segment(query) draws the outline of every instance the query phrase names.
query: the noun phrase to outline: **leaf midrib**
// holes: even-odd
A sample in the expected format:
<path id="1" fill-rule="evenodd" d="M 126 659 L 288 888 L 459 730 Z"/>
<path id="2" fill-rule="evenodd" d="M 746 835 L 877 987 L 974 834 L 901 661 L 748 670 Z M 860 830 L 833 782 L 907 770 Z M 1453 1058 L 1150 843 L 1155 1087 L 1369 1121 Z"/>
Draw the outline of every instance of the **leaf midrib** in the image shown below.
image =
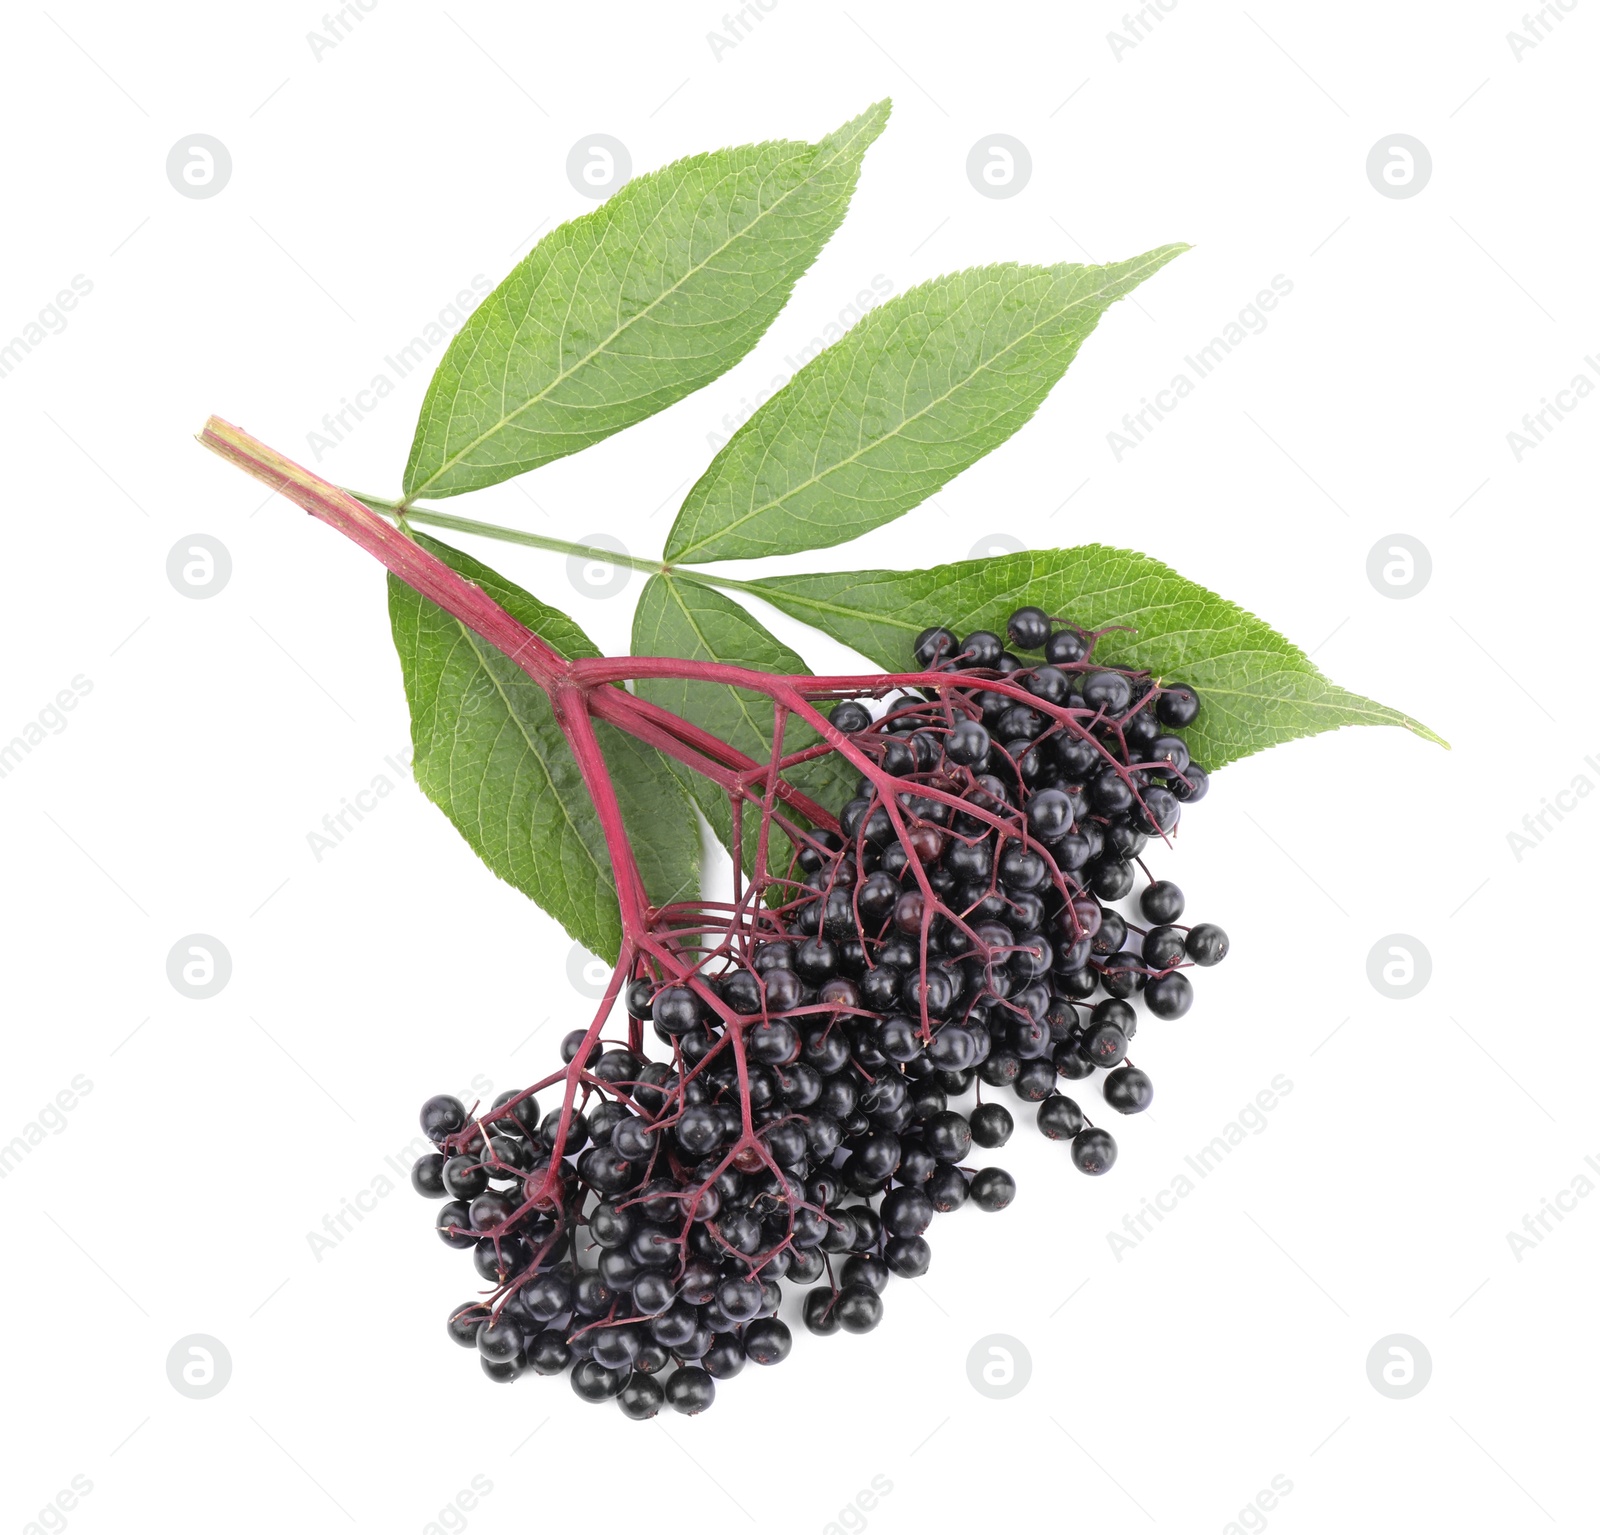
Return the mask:
<path id="1" fill-rule="evenodd" d="M 1020 335 L 921 409 L 903 418 L 893 429 L 789 489 L 779 496 L 720 526 L 716 532 L 673 552 L 670 557 L 676 560 L 685 561 L 756 517 L 782 505 L 804 491 L 902 434 L 909 426 L 988 370 L 1009 352 L 1033 337 L 1048 324 L 1061 319 L 1075 309 L 1101 296 L 1113 283 L 1107 283 L 1092 294 L 1076 300 L 1042 319 L 1034 326 Z"/>
<path id="2" fill-rule="evenodd" d="M 761 211 L 697 264 L 685 271 L 682 277 L 612 332 L 581 358 L 553 378 L 540 392 L 500 419 L 448 459 L 426 480 L 409 492 L 406 502 L 426 494 L 433 485 L 474 450 L 525 412 L 541 402 L 566 379 L 598 357 L 623 334 L 646 316 L 761 221 L 775 214 L 784 202 L 807 186 L 815 178 L 815 172 L 831 167 L 864 130 L 858 130 L 832 157 L 818 165 L 814 172 L 783 193 L 771 206 Z"/>

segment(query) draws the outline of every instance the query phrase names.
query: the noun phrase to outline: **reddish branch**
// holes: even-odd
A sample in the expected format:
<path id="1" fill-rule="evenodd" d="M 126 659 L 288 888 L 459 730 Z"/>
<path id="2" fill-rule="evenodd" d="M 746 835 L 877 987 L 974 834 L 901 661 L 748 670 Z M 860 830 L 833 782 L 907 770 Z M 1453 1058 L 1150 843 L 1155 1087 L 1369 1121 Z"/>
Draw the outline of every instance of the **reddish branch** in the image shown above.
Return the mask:
<path id="1" fill-rule="evenodd" d="M 401 580 L 493 645 L 545 691 L 595 808 L 614 871 L 622 930 L 620 958 L 573 1061 L 453 1136 L 448 1151 L 474 1150 L 492 1169 L 509 1173 L 489 1142 L 496 1121 L 510 1118 L 524 1098 L 559 1084 L 563 1099 L 545 1173 L 524 1183 L 524 1203 L 489 1235 L 497 1241 L 535 1212 L 551 1222 L 532 1263 L 499 1290 L 499 1305 L 540 1272 L 543 1259 L 582 1217 L 563 1158 L 573 1115 L 596 1092 L 627 1104 L 659 1128 L 672 1124 L 685 1107 L 684 1088 L 731 1052 L 739 1086 L 741 1131 L 710 1176 L 682 1193 L 682 1242 L 717 1176 L 730 1165 L 746 1172 L 767 1168 L 784 1188 L 792 1184 L 758 1134 L 751 1111 L 746 1032 L 769 1019 L 765 1007 L 751 1016 L 735 1012 L 711 984 L 721 969 L 747 968 L 756 943 L 790 936 L 789 918 L 805 903 L 832 892 L 846 858 L 860 870 L 863 830 L 843 849 L 811 836 L 811 828 L 838 833 L 833 815 L 798 791 L 784 775 L 819 755 L 836 751 L 861 774 L 871 792 L 869 815 L 881 806 L 901 844 L 930 843 L 929 863 L 957 830 L 941 828 L 908 808 L 912 798 L 929 799 L 1027 847 L 1031 840 L 1025 818 L 1011 806 L 973 798 L 973 774 L 896 776 L 882 766 L 883 727 L 853 737 L 834 728 L 817 702 L 911 690 L 898 704 L 944 729 L 979 712 L 948 671 L 859 676 L 781 676 L 731 665 L 647 657 L 565 659 L 480 589 L 355 498 L 215 416 L 199 441 L 358 544 Z M 602 719 L 701 773 L 730 796 L 734 846 L 740 848 L 746 811 L 759 817 L 754 866 L 748 880 L 736 857 L 734 902 L 651 906 L 594 727 Z M 623 987 L 637 977 L 692 988 L 722 1029 L 706 1055 L 691 1066 L 674 1045 L 676 1086 L 651 1090 L 662 1105 L 649 1114 L 633 1096 L 645 1084 L 602 1082 L 587 1066 Z M 730 684 L 765 697 L 773 703 L 773 744 L 766 762 L 757 762 L 691 722 L 628 691 L 627 682 L 653 679 Z M 1094 730 L 1121 725 L 1091 711 L 1054 706 L 998 674 L 981 678 L 982 689 L 1026 704 L 1049 722 L 1037 745 L 1064 731 L 1095 742 Z M 921 856 L 908 860 L 922 897 L 920 970 L 926 978 L 931 925 L 941 917 L 964 935 L 978 959 L 998 962 L 1014 950 L 989 946 L 932 888 Z M 802 882 L 792 862 L 782 875 L 770 868 L 774 823 L 828 871 L 820 881 Z M 813 1016 L 834 1023 L 864 1010 L 824 999 L 783 1014 L 802 1025 Z M 1073 936 L 1083 933 L 1073 901 L 1083 894 L 1046 858 Z M 808 724 L 821 740 L 799 750 L 783 750 L 789 720 Z M 1095 744 L 1138 798 L 1137 764 L 1124 765 Z M 670 1138 L 657 1135 L 643 1188 L 656 1173 Z M 742 1260 L 756 1273 L 788 1240 L 775 1247 Z M 642 1054 L 642 1024 L 629 1019 L 629 1048 Z M 924 995 L 920 1020 L 925 1040 L 934 1032 Z M 804 1204 L 791 1198 L 788 1229 Z"/>

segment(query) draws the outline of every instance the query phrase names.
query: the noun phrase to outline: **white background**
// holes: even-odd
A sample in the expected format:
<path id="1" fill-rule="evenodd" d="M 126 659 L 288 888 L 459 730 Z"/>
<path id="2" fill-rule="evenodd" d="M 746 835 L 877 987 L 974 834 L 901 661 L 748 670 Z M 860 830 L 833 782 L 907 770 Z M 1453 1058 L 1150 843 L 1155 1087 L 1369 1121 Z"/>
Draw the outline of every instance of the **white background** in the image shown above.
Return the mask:
<path id="1" fill-rule="evenodd" d="M 79 674 L 93 689 L 0 784 L 7 996 L 0 1143 L 82 1074 L 93 1087 L 0 1182 L 7 1334 L 4 1529 L 24 1529 L 78 1475 L 93 1488 L 64 1518 L 71 1529 L 425 1530 L 477 1475 L 494 1490 L 441 1528 L 523 1529 L 626 1516 L 654 1529 L 824 1530 L 877 1475 L 893 1490 L 843 1527 L 909 1531 L 995 1521 L 1223 1532 L 1277 1475 L 1293 1490 L 1240 1529 L 1591 1528 L 1599 1197 L 1586 1197 L 1519 1260 L 1506 1236 L 1598 1159 L 1592 888 L 1599 806 L 1586 799 L 1517 861 L 1506 834 L 1593 765 L 1594 400 L 1517 461 L 1505 435 L 1600 350 L 1593 282 L 1596 11 L 1582 3 L 1518 61 L 1516 4 L 1217 8 L 1183 0 L 1118 58 L 1122 6 L 777 5 L 717 58 L 715 4 L 377 6 L 317 60 L 315 6 L 60 5 L 8 21 L 3 341 L 81 273 L 94 291 L 0 383 L 9 526 L 0 740 L 22 731 Z M 641 171 L 722 142 L 819 136 L 885 93 L 896 102 L 845 223 L 756 352 L 714 386 L 601 446 L 451 509 L 564 536 L 603 531 L 654 554 L 713 431 L 880 272 L 897 288 L 974 262 L 1112 259 L 1180 238 L 1196 247 L 1109 315 L 1033 424 L 905 521 L 788 568 L 932 564 L 997 531 L 1034 548 L 1101 540 L 1151 552 L 1272 621 L 1340 682 L 1426 719 L 1454 751 L 1390 730 L 1347 731 L 1277 749 L 1222 772 L 1167 867 L 1235 943 L 1181 1024 L 1147 1024 L 1137 1052 L 1159 1089 L 1108 1178 L 1084 1179 L 1025 1123 L 1000 1158 L 1022 1184 L 1007 1214 L 942 1217 L 927 1280 L 893 1284 L 876 1334 L 798 1339 L 789 1363 L 724 1384 L 713 1413 L 637 1426 L 545 1379 L 493 1387 L 442 1328 L 474 1277 L 430 1232 L 431 1209 L 400 1186 L 318 1262 L 306 1234 L 386 1172 L 428 1093 L 531 1079 L 585 1012 L 558 929 L 477 863 L 442 816 L 386 763 L 409 738 L 378 571 L 365 556 L 200 450 L 191 436 L 214 410 L 289 453 L 479 272 L 497 282 L 534 235 L 588 208 L 564 170 L 580 135 L 613 134 Z M 1293 295 L 1121 463 L 1106 434 L 1281 273 Z M 1120 1262 L 1107 1238 L 1280 1073 L 1293 1088 L 1224 1164 Z M 344 484 L 394 493 L 428 370 L 420 369 L 316 466 Z M 638 586 L 597 599 L 553 555 L 475 548 L 618 649 Z M 169 948 L 196 931 L 227 946 L 233 979 L 209 1002 L 180 997 L 165 975 Z M 1032 181 L 1010 200 L 980 197 L 964 173 L 969 149 L 999 131 L 1030 147 Z M 167 1384 L 167 1351 L 192 1332 L 220 1338 L 233 1358 L 227 1389 L 195 1402 Z M 165 176 L 168 149 L 198 132 L 228 146 L 233 176 L 216 198 L 184 199 Z M 1432 181 L 1413 199 L 1381 197 L 1365 175 L 1369 149 L 1399 131 L 1428 146 Z M 967 1352 L 991 1332 L 1025 1343 L 1030 1385 L 998 1403 L 968 1385 Z M 1428 987 L 1396 1002 L 1368 983 L 1368 950 L 1398 931 L 1432 954 Z M 228 587 L 192 601 L 167 580 L 168 550 L 200 532 L 231 552 Z M 1368 550 L 1394 532 L 1427 546 L 1433 578 L 1405 601 L 1367 580 Z M 1407 1401 L 1373 1389 L 1368 1350 L 1394 1332 L 1425 1344 L 1433 1376 Z M 306 835 L 380 773 L 398 789 L 319 863 Z M 829 647 L 773 619 L 817 663 Z"/>

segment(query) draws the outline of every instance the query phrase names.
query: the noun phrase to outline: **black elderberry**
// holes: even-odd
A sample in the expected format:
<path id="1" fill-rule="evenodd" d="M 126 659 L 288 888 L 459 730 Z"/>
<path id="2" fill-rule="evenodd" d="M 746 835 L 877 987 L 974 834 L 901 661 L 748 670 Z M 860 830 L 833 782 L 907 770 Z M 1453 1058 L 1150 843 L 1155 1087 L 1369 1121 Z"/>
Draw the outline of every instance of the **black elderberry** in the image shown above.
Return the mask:
<path id="1" fill-rule="evenodd" d="M 1071 1154 L 1075 1166 L 1085 1174 L 1100 1175 L 1109 1170 L 1116 1160 L 1117 1150 L 1115 1142 L 1109 1133 L 1097 1127 L 1087 1127 L 1078 1133 L 1073 1142 Z"/>
<path id="2" fill-rule="evenodd" d="M 635 1370 L 628 1378 L 617 1397 L 619 1407 L 628 1418 L 638 1421 L 648 1420 L 658 1414 L 664 1401 L 664 1392 L 662 1387 L 651 1375 Z"/>
<path id="3" fill-rule="evenodd" d="M 1014 1128 L 1014 1121 L 1008 1110 L 1002 1104 L 990 1102 L 976 1106 L 969 1117 L 971 1141 L 985 1148 L 992 1149 L 1002 1146 L 1009 1140 Z M 955 1161 L 961 1158 L 951 1157 L 945 1160 Z"/>
<path id="4" fill-rule="evenodd" d="M 959 647 L 958 637 L 949 629 L 936 626 L 925 629 L 919 633 L 913 647 L 913 653 L 916 663 L 921 669 L 928 670 L 935 668 L 943 661 L 957 654 Z M 1000 647 L 996 641 L 997 652 Z"/>
<path id="5" fill-rule="evenodd" d="M 1119 1113 L 1128 1114 L 1142 1112 L 1153 1101 L 1153 1085 L 1148 1075 L 1138 1068 L 1125 1065 L 1109 1073 L 1102 1084 L 1102 1090 L 1107 1104 Z"/>
<path id="6" fill-rule="evenodd" d="M 792 1350 L 792 1334 L 787 1325 L 775 1317 L 767 1317 L 752 1323 L 743 1330 L 742 1345 L 746 1358 L 759 1365 L 770 1365 L 782 1362 Z"/>
<path id="7" fill-rule="evenodd" d="M 1144 988 L 1144 1000 L 1151 1013 L 1161 1019 L 1174 1019 L 1187 1013 L 1193 1001 L 1192 987 L 1186 975 L 1176 971 L 1168 974 L 1152 978 Z"/>
<path id="8" fill-rule="evenodd" d="M 980 1170 L 972 1179 L 969 1192 L 972 1202 L 984 1211 L 996 1212 L 1005 1208 L 1012 1202 L 1016 1192 L 1016 1182 L 1009 1173 L 1000 1168 L 990 1167 Z"/>
<path id="9" fill-rule="evenodd" d="M 419 1157 L 412 1167 L 411 1177 L 412 1187 L 420 1194 L 429 1198 L 445 1198 L 449 1193 L 442 1177 L 446 1159 L 440 1153 L 428 1153 Z"/>
<path id="10" fill-rule="evenodd" d="M 1045 656 L 1050 663 L 1058 666 L 1074 664 L 1083 660 L 1089 654 L 1090 644 L 1078 631 L 1068 628 L 1051 634 L 1045 644 Z"/>
<path id="11" fill-rule="evenodd" d="M 478 1332 L 490 1316 L 490 1308 L 474 1303 L 459 1307 L 452 1311 L 448 1320 L 448 1332 L 452 1340 L 462 1347 L 476 1347 Z"/>
<path id="12" fill-rule="evenodd" d="M 446 1138 L 460 1130 L 466 1123 L 466 1109 L 460 1100 L 448 1095 L 438 1095 L 427 1100 L 423 1105 L 420 1116 L 421 1127 L 425 1135 L 436 1144 L 442 1143 Z"/>
<path id="13" fill-rule="evenodd" d="M 1169 924 L 1177 922 L 1184 910 L 1184 898 L 1181 889 L 1169 880 L 1153 881 L 1140 895 L 1140 910 L 1147 921 L 1159 924 Z"/>
<path id="14" fill-rule="evenodd" d="M 993 669 L 997 667 L 1004 652 L 1004 645 L 998 635 L 986 630 L 977 630 L 967 636 L 961 643 L 957 658 L 959 666 L 970 669 Z"/>
<path id="15" fill-rule="evenodd" d="M 1150 930 L 1146 935 L 1142 945 L 1142 956 L 1146 964 L 1153 969 L 1165 969 L 1181 961 L 1186 954 L 1186 934 L 1174 926 L 1159 926 Z"/>
<path id="16" fill-rule="evenodd" d="M 1206 967 L 1217 965 L 1228 953 L 1228 937 L 1220 927 L 1205 922 L 1190 929 L 1186 945 L 1188 955 L 1196 964 Z"/>
<path id="17" fill-rule="evenodd" d="M 1164 688 L 1156 704 L 1157 714 L 1162 723 L 1172 727 L 1182 728 L 1192 723 L 1199 713 L 1199 700 L 1193 689 L 1181 684 L 1173 684 Z"/>
<path id="18" fill-rule="evenodd" d="M 1126 710 L 1131 700 L 1132 690 L 1128 678 L 1121 673 L 1109 671 L 1097 671 L 1085 676 L 1081 691 L 1087 706 L 1115 716 Z"/>
<path id="19" fill-rule="evenodd" d="M 695 1415 L 709 1408 L 715 1400 L 716 1388 L 712 1377 L 703 1369 L 693 1366 L 678 1368 L 668 1379 L 665 1388 L 666 1401 L 674 1410 L 687 1415 Z"/>
<path id="20" fill-rule="evenodd" d="M 1058 1141 L 1073 1139 L 1084 1126 L 1084 1117 L 1077 1103 L 1069 1097 L 1053 1093 L 1041 1102 L 1036 1116 L 1038 1128 L 1049 1139 Z"/>
<path id="21" fill-rule="evenodd" d="M 927 1273 L 931 1260 L 931 1250 L 926 1240 L 920 1237 L 894 1238 L 885 1244 L 883 1256 L 885 1262 L 893 1273 L 903 1278 L 915 1278 Z M 807 1310 L 809 1314 L 811 1297 L 807 1296 Z"/>
<path id="22" fill-rule="evenodd" d="M 871 725 L 871 714 L 859 701 L 845 700 L 836 705 L 830 715 L 830 720 L 836 729 L 847 734 L 852 734 L 866 730 Z"/>
<path id="23" fill-rule="evenodd" d="M 883 1313 L 883 1301 L 876 1291 L 865 1285 L 854 1285 L 841 1290 L 834 1309 L 839 1324 L 848 1332 L 859 1334 L 873 1330 L 881 1321 Z"/>
<path id="24" fill-rule="evenodd" d="M 1007 620 L 1007 634 L 1012 645 L 1023 651 L 1035 651 L 1042 648 L 1050 636 L 1050 624 L 1048 616 L 1040 607 L 1028 606 L 1014 611 Z"/>

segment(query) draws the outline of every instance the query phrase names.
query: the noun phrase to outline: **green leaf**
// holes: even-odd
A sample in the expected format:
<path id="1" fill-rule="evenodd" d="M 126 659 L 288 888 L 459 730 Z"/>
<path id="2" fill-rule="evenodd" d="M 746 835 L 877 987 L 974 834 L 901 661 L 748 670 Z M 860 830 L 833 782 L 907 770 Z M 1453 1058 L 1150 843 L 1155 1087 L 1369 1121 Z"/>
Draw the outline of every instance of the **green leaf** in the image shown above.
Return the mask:
<path id="1" fill-rule="evenodd" d="M 544 908 L 593 953 L 614 961 L 620 945 L 620 921 L 611 864 L 598 818 L 543 690 L 488 642 L 392 575 L 389 579 L 390 617 L 410 708 L 416 781 L 493 871 Z M 698 823 L 680 783 L 655 751 L 601 721 L 596 727 L 650 899 L 657 905 L 697 895 L 700 851 Z M 575 622 L 459 550 L 413 532 L 418 543 L 472 581 L 568 659 L 600 653 Z"/>
<path id="2" fill-rule="evenodd" d="M 845 542 L 905 513 L 1004 441 L 1031 418 L 1108 306 L 1189 247 L 1175 243 L 1108 266 L 989 266 L 937 278 L 886 301 L 802 369 L 740 428 L 689 492 L 666 542 L 666 560 L 699 563 L 791 553 Z"/>
<path id="3" fill-rule="evenodd" d="M 1196 761 L 1212 769 L 1272 745 L 1346 725 L 1397 725 L 1444 746 L 1442 738 L 1407 715 L 1344 690 L 1323 677 L 1305 654 L 1263 621 L 1155 560 L 1130 551 L 1090 545 L 1072 549 L 1025 552 L 914 571 L 883 570 L 777 577 L 751 582 L 751 588 L 786 613 L 815 626 L 892 672 L 914 669 L 911 644 L 920 628 L 943 623 L 963 634 L 980 627 L 1003 631 L 1006 618 L 1019 605 L 1034 604 L 1089 631 L 1124 624 L 1136 631 L 1103 634 L 1094 654 L 1110 662 L 1149 668 L 1165 680 L 1189 683 L 1201 694 L 1202 714 L 1185 732 Z"/>
<path id="4" fill-rule="evenodd" d="M 447 496 L 491 485 L 596 443 L 710 383 L 745 355 L 766 330 L 844 216 L 866 150 L 890 114 L 883 100 L 815 145 L 779 140 L 696 155 L 630 181 L 598 209 L 548 234 L 481 305 L 446 350 L 425 397 L 403 482 L 406 498 Z"/>
<path id="5" fill-rule="evenodd" d="M 740 606 L 713 589 L 660 574 L 647 581 L 634 616 L 633 654 L 725 663 L 781 674 L 806 674 L 807 663 Z M 760 763 L 770 760 L 774 720 L 772 702 L 761 694 L 717 683 L 654 679 L 638 683 L 641 695 L 704 728 Z M 836 810 L 852 795 L 857 772 L 831 753 L 786 772 L 785 779 L 825 808 Z M 692 771 L 680 768 L 680 775 L 721 841 L 732 851 L 732 816 L 724 791 Z M 784 751 L 799 751 L 820 739 L 811 727 L 791 719 L 785 726 Z M 743 816 L 746 867 L 753 869 L 758 817 L 747 808 Z"/>

